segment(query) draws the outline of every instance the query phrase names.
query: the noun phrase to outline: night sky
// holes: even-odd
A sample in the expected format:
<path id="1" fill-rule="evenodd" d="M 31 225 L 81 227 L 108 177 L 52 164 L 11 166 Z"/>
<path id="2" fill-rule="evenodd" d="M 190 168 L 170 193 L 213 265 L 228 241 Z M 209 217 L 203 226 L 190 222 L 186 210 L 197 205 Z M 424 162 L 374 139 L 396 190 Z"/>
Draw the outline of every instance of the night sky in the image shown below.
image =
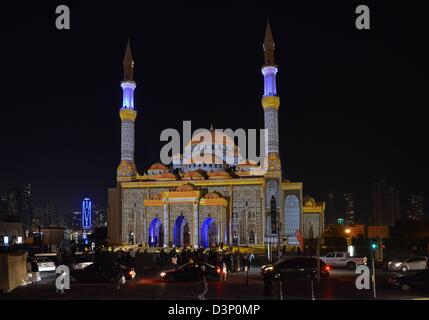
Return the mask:
<path id="1" fill-rule="evenodd" d="M 304 193 L 326 201 L 328 191 L 340 195 L 347 191 L 353 192 L 357 215 L 365 223 L 370 209 L 371 182 L 384 177 L 388 183 L 401 191 L 403 213 L 406 208 L 406 197 L 413 191 L 425 196 L 426 215 L 429 203 L 427 133 L 427 75 L 423 73 L 423 62 L 428 59 L 423 49 L 428 38 L 423 29 L 424 10 L 409 2 L 383 1 L 283 1 L 279 3 L 235 1 L 233 6 L 217 1 L 171 1 L 154 6 L 148 1 L 114 1 L 26 1 L 1 3 L 0 11 L 0 84 L 0 192 L 20 183 L 32 183 L 34 205 L 55 200 L 62 211 L 79 209 L 81 199 L 86 195 L 107 205 L 107 188 L 115 186 L 116 168 L 120 159 L 120 121 L 122 61 L 128 35 L 130 35 L 135 64 L 134 77 L 136 82 L 135 101 L 138 111 L 136 126 L 136 163 L 140 173 L 159 160 L 160 134 L 165 127 L 181 129 L 183 120 L 192 120 L 193 128 L 262 128 L 263 112 L 260 101 L 264 84 L 260 70 L 263 60 L 262 42 L 264 37 L 266 20 L 269 15 L 276 44 L 276 61 L 279 67 L 277 90 L 280 96 L 280 148 L 284 176 L 291 181 L 304 181 Z M 355 28 L 355 9 L 358 4 L 368 4 L 371 10 L 371 30 L 360 31 Z M 71 30 L 60 31 L 55 28 L 55 7 L 61 4 L 69 5 L 71 13 Z"/>

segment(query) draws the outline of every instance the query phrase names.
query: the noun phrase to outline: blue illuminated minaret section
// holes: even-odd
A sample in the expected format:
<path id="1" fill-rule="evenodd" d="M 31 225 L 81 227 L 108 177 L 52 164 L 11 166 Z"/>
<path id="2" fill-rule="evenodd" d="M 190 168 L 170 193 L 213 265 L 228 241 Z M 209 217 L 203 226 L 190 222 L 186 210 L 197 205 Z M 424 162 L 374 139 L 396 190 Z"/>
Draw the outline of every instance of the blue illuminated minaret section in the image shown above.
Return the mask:
<path id="1" fill-rule="evenodd" d="M 133 70 L 134 64 L 129 39 L 123 61 L 123 67 L 124 73 L 121 85 L 123 92 L 123 102 L 119 112 L 121 120 L 121 161 L 117 170 L 117 181 L 132 181 L 137 175 L 134 159 L 135 133 L 134 135 L 135 127 L 135 121 L 137 114 L 134 104 L 134 91 L 136 87 L 136 84 L 133 80 Z"/>

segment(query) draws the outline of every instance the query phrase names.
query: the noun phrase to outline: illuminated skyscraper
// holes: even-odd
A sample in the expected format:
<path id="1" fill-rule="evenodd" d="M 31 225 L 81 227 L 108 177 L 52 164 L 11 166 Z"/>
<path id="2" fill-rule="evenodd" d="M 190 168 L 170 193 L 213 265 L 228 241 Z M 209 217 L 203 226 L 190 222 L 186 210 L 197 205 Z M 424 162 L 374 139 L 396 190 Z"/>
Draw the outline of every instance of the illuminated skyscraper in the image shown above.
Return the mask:
<path id="1" fill-rule="evenodd" d="M 413 194 L 409 196 L 409 203 L 407 211 L 407 215 L 408 219 L 417 220 L 423 220 L 424 218 L 423 205 L 423 197 L 419 195 Z"/>
<path id="2" fill-rule="evenodd" d="M 92 203 L 90 199 L 85 197 L 82 203 L 82 228 L 85 230 L 90 230 L 92 227 Z"/>

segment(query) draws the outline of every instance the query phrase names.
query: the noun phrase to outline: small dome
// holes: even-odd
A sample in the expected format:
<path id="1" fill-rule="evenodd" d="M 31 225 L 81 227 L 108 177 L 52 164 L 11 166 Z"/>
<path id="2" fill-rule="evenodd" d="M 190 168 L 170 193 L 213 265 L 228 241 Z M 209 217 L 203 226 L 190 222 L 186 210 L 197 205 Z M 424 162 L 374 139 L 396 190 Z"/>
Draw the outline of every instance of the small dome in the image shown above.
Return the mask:
<path id="1" fill-rule="evenodd" d="M 255 161 L 247 159 L 248 160 L 244 160 L 242 161 L 237 165 L 240 167 L 254 167 L 259 165 L 255 162 Z"/>
<path id="2" fill-rule="evenodd" d="M 188 179 L 192 180 L 193 179 L 200 180 L 204 179 L 204 177 L 203 173 L 199 170 L 194 170 L 196 171 L 190 171 L 184 174 L 182 179 Z"/>
<path id="3" fill-rule="evenodd" d="M 195 188 L 190 184 L 185 184 L 183 185 L 182 185 L 176 188 L 175 191 L 178 192 L 191 191 L 195 191 Z"/>
<path id="4" fill-rule="evenodd" d="M 231 178 L 231 175 L 227 172 L 224 170 L 220 170 L 218 171 L 214 171 L 210 173 L 209 174 L 209 179 L 218 179 Z"/>
<path id="5" fill-rule="evenodd" d="M 151 166 L 149 170 L 166 170 L 168 169 L 164 164 L 160 163 L 156 163 L 152 165 Z"/>
<path id="6" fill-rule="evenodd" d="M 176 180 L 177 178 L 178 177 L 174 174 L 170 172 L 167 172 L 160 174 L 154 177 L 155 179 L 172 180 Z"/>
<path id="7" fill-rule="evenodd" d="M 218 193 L 214 192 L 210 192 L 208 193 L 203 197 L 206 199 L 217 199 L 222 198 Z"/>
<path id="8" fill-rule="evenodd" d="M 316 204 L 316 203 L 315 199 L 309 196 L 306 196 L 303 200 L 304 206 L 315 206 Z"/>
<path id="9" fill-rule="evenodd" d="M 157 194 L 151 194 L 149 197 L 150 200 L 162 200 L 162 197 L 160 193 L 155 193 Z"/>

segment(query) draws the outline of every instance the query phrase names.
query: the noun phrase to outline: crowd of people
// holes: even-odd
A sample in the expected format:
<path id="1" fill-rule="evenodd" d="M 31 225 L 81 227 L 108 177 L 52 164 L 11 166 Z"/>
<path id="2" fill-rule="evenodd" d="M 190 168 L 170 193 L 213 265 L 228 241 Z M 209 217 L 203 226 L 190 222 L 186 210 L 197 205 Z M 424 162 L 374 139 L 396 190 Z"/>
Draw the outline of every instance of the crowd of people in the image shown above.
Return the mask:
<path id="1" fill-rule="evenodd" d="M 253 253 L 246 253 L 239 250 L 241 249 L 234 250 L 230 248 L 228 249 L 218 249 L 212 248 L 208 250 L 203 248 L 197 249 L 192 249 L 188 248 L 179 250 L 173 248 L 171 249 L 162 249 L 152 256 L 153 264 L 158 266 L 171 264 L 175 268 L 181 265 L 192 262 L 207 263 L 215 266 L 219 266 L 228 273 L 233 273 L 242 271 L 246 271 L 250 268 L 255 257 Z"/>

